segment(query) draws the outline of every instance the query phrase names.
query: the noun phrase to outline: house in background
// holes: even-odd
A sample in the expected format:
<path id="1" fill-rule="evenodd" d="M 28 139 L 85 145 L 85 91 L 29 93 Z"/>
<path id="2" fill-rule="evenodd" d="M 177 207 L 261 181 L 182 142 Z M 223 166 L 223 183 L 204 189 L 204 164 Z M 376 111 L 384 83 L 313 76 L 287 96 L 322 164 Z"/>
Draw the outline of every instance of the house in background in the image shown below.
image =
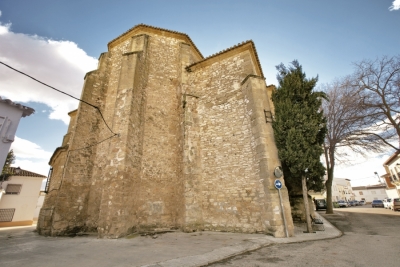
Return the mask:
<path id="1" fill-rule="evenodd" d="M 386 192 L 388 197 L 391 198 L 399 198 L 400 196 L 400 151 L 397 151 L 384 162 L 383 166 L 386 170 L 386 174 L 380 177 L 384 178 L 387 186 Z"/>
<path id="2" fill-rule="evenodd" d="M 40 191 L 39 196 L 35 210 L 33 218 L 34 221 L 37 221 L 40 213 L 40 209 L 42 208 L 46 194 L 46 192 L 44 191 Z"/>
<path id="3" fill-rule="evenodd" d="M 348 201 L 356 199 L 352 189 L 351 184 L 351 180 L 346 178 L 335 178 L 333 179 L 332 190 L 332 197 L 333 201 L 342 200 Z"/>
<path id="4" fill-rule="evenodd" d="M 386 193 L 386 185 L 380 184 L 379 185 L 375 185 L 363 186 L 353 187 L 352 189 L 355 195 L 355 199 L 359 201 L 363 200 L 367 203 L 371 203 L 373 200 L 377 199 L 382 200 L 388 197 Z"/>
<path id="5" fill-rule="evenodd" d="M 332 196 L 332 200 L 333 202 L 337 202 L 337 201 L 342 199 L 341 196 L 342 195 L 338 192 L 341 192 L 341 188 L 337 186 L 334 180 L 333 179 L 332 186 L 332 190 L 331 188 Z"/>
<path id="6" fill-rule="evenodd" d="M 43 180 L 47 178 L 46 176 L 20 169 L 18 174 L 17 168 L 10 167 L 10 171 L 11 175 L 5 180 L 0 180 L 0 227 L 17 226 L 24 226 L 33 224 L 34 215 L 40 195 L 40 191 Z"/>
<path id="7" fill-rule="evenodd" d="M 12 142 L 14 141 L 15 134 L 20 121 L 21 117 L 25 117 L 30 115 L 34 113 L 34 109 L 14 102 L 8 99 L 2 99 L 0 96 L 0 169 L 2 169 Z"/>
<path id="8" fill-rule="evenodd" d="M 351 185 L 351 180 L 346 178 L 334 178 L 332 184 L 332 200 L 333 202 L 337 202 L 339 200 L 346 200 L 344 201 L 354 200 L 354 194 Z M 326 189 L 322 190 L 324 191 L 318 192 L 309 191 L 309 195 L 313 198 L 318 199 L 326 199 Z M 325 175 L 324 179 L 327 180 L 327 178 Z"/>

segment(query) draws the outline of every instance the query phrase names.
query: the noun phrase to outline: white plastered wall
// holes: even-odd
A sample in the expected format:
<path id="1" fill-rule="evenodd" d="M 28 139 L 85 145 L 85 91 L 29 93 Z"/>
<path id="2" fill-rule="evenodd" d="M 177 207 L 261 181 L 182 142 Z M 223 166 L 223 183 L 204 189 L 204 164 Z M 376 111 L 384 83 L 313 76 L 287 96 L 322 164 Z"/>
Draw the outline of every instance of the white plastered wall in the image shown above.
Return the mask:
<path id="1" fill-rule="evenodd" d="M 44 178 L 38 177 L 13 176 L 7 181 L 3 181 L 2 187 L 6 190 L 8 184 L 22 184 L 22 186 L 19 194 L 3 194 L 0 204 L 0 209 L 15 208 L 15 212 L 13 217 L 12 222 L 25 221 L 33 221 L 34 214 L 37 204 L 40 192 L 41 185 Z"/>

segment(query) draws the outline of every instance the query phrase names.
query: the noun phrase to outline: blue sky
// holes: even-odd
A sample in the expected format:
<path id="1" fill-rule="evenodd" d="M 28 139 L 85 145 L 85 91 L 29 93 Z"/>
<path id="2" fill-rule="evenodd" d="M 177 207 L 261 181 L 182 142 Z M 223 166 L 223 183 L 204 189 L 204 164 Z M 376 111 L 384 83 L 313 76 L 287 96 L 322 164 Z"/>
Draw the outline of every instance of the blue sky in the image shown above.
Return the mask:
<path id="1" fill-rule="evenodd" d="M 231 0 L 175 1 L 149 0 L 144 1 L 62 0 L 55 1 L 49 0 L 1 0 L 0 5 L 0 60 L 76 97 L 80 97 L 85 73 L 96 68 L 97 59 L 101 53 L 107 50 L 107 43 L 127 30 L 140 23 L 187 33 L 205 57 L 252 38 L 255 43 L 267 84 L 277 84 L 275 66 L 281 63 L 287 64 L 296 58 L 309 77 L 319 75 L 319 84 L 330 83 L 333 79 L 352 73 L 352 63 L 364 59 L 373 59 L 380 56 L 399 54 L 400 40 L 400 0 L 344 0 L 328 1 L 306 0 L 257 0 L 239 1 Z M 55 92 L 0 65 L 0 96 L 22 103 L 35 109 L 36 113 L 21 120 L 13 147 L 17 157 L 16 166 L 47 175 L 49 167 L 47 163 L 55 148 L 60 146 L 67 129 L 68 118 L 67 113 L 77 107 L 77 101 Z M 382 164 L 388 155 L 370 155 L 368 159 L 356 156 L 346 165 L 339 166 L 335 177 L 349 178 L 357 184 L 374 182 L 373 171 L 383 174 Z"/>

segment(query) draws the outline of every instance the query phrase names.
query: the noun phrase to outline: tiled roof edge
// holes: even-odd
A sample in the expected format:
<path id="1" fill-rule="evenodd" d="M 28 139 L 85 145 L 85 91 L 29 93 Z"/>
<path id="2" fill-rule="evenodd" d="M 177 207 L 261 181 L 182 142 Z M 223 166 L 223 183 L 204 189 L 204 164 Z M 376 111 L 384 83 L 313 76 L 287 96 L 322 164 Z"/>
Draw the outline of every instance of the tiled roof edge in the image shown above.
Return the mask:
<path id="1" fill-rule="evenodd" d="M 9 99 L 2 99 L 0 96 L 0 102 L 5 103 L 11 106 L 13 106 L 22 110 L 23 110 L 22 117 L 25 117 L 30 115 L 36 111 L 32 108 L 14 102 Z"/>
<path id="2" fill-rule="evenodd" d="M 12 167 L 10 167 L 11 173 L 14 176 L 19 176 L 36 177 L 47 178 L 47 176 L 46 176 L 32 172 L 25 170 L 21 169 L 19 173 L 17 175 L 15 171 L 18 168 Z"/>
<path id="3" fill-rule="evenodd" d="M 385 185 L 368 185 L 366 186 L 360 186 L 352 187 L 352 190 L 366 190 L 371 189 L 384 188 L 387 186 Z"/>
<path id="4" fill-rule="evenodd" d="M 400 153 L 400 150 L 397 150 L 394 154 L 389 157 L 383 164 L 384 165 L 388 165 L 388 163 L 389 163 L 395 159 Z"/>
<path id="5" fill-rule="evenodd" d="M 108 43 L 108 46 L 115 41 L 124 36 L 128 34 L 135 29 L 141 27 L 168 32 L 170 33 L 182 35 L 186 37 L 190 42 L 190 43 L 203 59 L 204 57 L 202 54 L 191 39 L 187 34 L 179 32 L 166 29 L 152 26 L 144 24 L 139 24 L 137 25 L 136 25 L 125 32 L 112 40 Z"/>
<path id="6" fill-rule="evenodd" d="M 254 42 L 251 40 L 246 40 L 248 41 L 243 41 L 243 42 L 223 50 L 205 58 L 186 67 L 186 69 L 190 69 L 191 67 L 215 57 L 216 57 L 228 52 L 243 46 L 250 43 L 254 51 L 258 66 L 259 66 L 261 74 L 261 77 L 265 78 L 264 77 L 260 62 L 256 48 Z"/>

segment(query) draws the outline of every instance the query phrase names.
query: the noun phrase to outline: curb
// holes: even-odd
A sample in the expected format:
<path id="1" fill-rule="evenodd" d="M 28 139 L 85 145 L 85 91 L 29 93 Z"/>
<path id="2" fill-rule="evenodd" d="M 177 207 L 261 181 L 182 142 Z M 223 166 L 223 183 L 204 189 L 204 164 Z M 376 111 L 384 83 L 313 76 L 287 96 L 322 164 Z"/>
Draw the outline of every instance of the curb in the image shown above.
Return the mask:
<path id="1" fill-rule="evenodd" d="M 325 231 L 321 231 L 312 235 L 307 234 L 307 233 L 292 237 L 286 238 L 275 238 L 271 236 L 261 237 L 263 238 L 257 238 L 231 246 L 222 247 L 203 254 L 190 256 L 169 260 L 147 265 L 143 265 L 140 267 L 178 267 L 182 266 L 187 267 L 197 267 L 206 266 L 241 254 L 259 249 L 274 244 L 282 244 L 297 243 L 330 239 L 341 237 L 344 234 L 334 226 L 321 215 L 320 216 L 324 223 Z"/>

